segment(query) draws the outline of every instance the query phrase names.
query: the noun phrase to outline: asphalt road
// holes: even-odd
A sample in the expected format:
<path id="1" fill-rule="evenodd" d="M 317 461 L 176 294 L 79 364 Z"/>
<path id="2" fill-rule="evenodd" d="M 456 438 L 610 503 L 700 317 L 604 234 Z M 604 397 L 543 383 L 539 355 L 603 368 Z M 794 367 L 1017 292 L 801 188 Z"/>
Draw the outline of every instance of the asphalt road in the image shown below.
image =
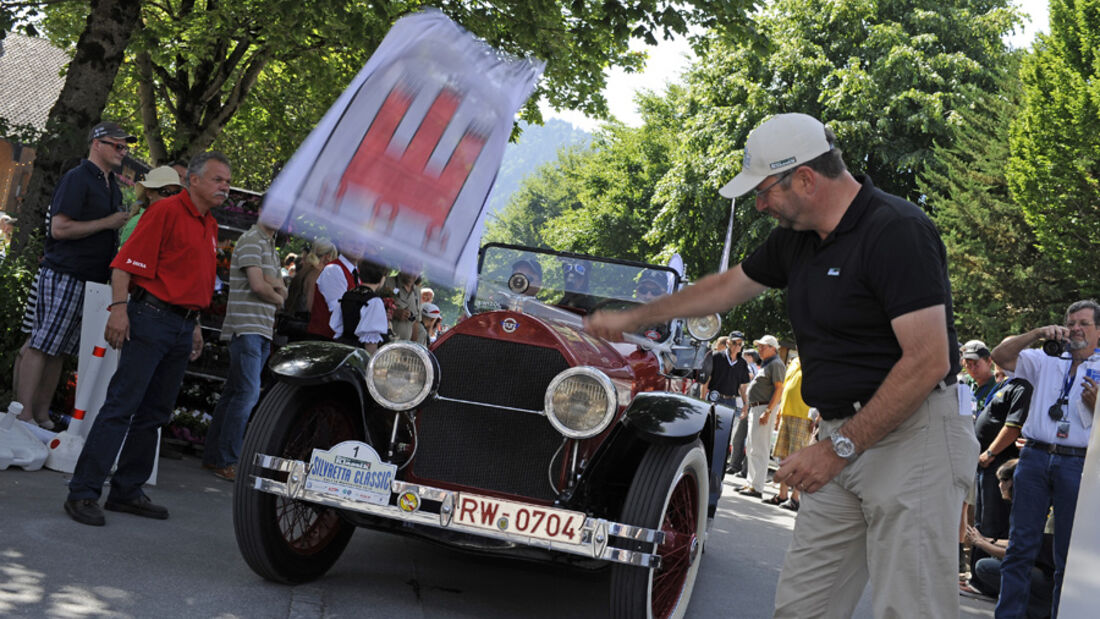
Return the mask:
<path id="1" fill-rule="evenodd" d="M 323 580 L 291 588 L 266 582 L 251 572 L 238 553 L 231 523 L 231 484 L 202 471 L 196 458 L 160 459 L 160 483 L 147 493 L 172 511 L 169 521 L 155 521 L 106 511 L 107 526 L 98 529 L 73 523 L 63 512 L 67 476 L 51 471 L 26 472 L 19 469 L 0 470 L 0 617 L 251 617 L 300 619 L 350 617 L 478 618 L 493 617 L 603 617 L 606 613 L 607 572 L 585 572 L 562 567 L 475 556 L 419 540 L 362 530 L 357 531 L 346 553 Z M 769 618 L 775 587 L 793 523 L 792 513 L 732 494 L 732 478 L 727 478 L 727 491 L 713 525 L 689 613 L 695 619 L 718 617 Z M 964 600 L 963 618 L 992 617 L 992 603 Z M 866 594 L 855 617 L 872 617 Z"/>

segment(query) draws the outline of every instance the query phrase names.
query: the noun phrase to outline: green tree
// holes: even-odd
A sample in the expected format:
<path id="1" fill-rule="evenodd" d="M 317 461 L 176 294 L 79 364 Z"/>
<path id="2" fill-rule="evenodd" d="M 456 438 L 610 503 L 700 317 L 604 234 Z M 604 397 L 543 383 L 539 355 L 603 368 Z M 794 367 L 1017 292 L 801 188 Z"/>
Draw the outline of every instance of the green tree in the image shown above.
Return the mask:
<path id="1" fill-rule="evenodd" d="M 1100 260 L 1100 240 L 1093 230 L 1100 217 L 1100 53 L 1100 3 L 1095 0 L 1050 0 L 1050 34 L 1040 37 L 1032 52 L 1025 57 L 1022 70 L 1023 94 L 1022 108 L 1012 128 L 1008 178 L 1011 191 L 1034 230 L 1043 253 L 1058 262 L 1060 276 L 1057 283 L 1063 287 L 1063 304 L 1076 298 L 1100 295 L 1100 280 L 1092 273 Z"/>
<path id="2" fill-rule="evenodd" d="M 1056 263 L 1038 247 L 1032 227 L 1024 220 L 1020 206 L 1011 197 L 1005 175 L 1005 165 L 1009 158 L 1008 134 L 1011 123 L 1019 108 L 1020 84 L 1014 70 L 1005 74 L 1002 87 L 992 92 L 974 92 L 972 105 L 957 109 L 950 120 L 954 128 L 951 146 L 934 146 L 931 160 L 919 176 L 918 185 L 930 205 L 935 205 L 933 216 L 947 248 L 956 322 L 961 340 L 980 339 L 993 345 L 1007 335 L 1024 331 L 1047 322 L 1064 308 L 1064 289 L 1056 273 Z"/>

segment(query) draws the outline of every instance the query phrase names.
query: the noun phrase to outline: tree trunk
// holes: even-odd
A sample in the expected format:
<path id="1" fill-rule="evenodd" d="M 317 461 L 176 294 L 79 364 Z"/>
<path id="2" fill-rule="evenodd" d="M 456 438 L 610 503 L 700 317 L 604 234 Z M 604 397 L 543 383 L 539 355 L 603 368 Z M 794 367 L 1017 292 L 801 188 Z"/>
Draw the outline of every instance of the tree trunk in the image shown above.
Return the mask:
<path id="1" fill-rule="evenodd" d="M 54 189 L 64 172 L 66 163 L 86 155 L 88 150 L 87 136 L 92 127 L 99 122 L 127 46 L 138 22 L 142 0 L 92 0 L 90 12 L 76 47 L 75 56 L 68 66 L 65 84 L 48 117 L 45 134 L 37 146 L 37 153 L 20 223 L 13 240 L 14 252 L 22 251 L 31 233 L 41 229 Z"/>

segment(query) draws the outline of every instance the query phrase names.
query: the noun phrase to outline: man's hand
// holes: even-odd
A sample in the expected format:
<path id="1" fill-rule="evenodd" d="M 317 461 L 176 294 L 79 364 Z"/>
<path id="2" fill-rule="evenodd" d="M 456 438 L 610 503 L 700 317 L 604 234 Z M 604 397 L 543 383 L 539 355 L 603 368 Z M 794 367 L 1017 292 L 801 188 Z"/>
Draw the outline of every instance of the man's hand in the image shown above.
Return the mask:
<path id="1" fill-rule="evenodd" d="M 770 409 L 765 409 L 761 414 L 759 420 L 759 424 L 763 426 L 767 424 L 769 417 L 770 413 Z"/>
<path id="2" fill-rule="evenodd" d="M 204 343 L 201 331 L 201 325 L 196 324 L 193 332 L 192 345 L 192 350 L 189 359 L 192 361 L 196 360 L 201 354 L 203 349 Z"/>
<path id="3" fill-rule="evenodd" d="M 748 407 L 744 407 L 741 412 L 740 415 L 740 419 L 744 420 L 748 418 Z"/>
<path id="4" fill-rule="evenodd" d="M 597 311 L 584 318 L 584 330 L 594 336 L 610 341 L 623 341 L 623 333 L 635 331 L 635 326 L 633 321 L 626 312 L 606 311 Z"/>
<path id="5" fill-rule="evenodd" d="M 1095 410 L 1098 385 L 1096 381 L 1086 376 L 1084 381 L 1081 400 L 1090 412 Z"/>
<path id="6" fill-rule="evenodd" d="M 979 456 L 979 466 L 982 468 L 986 468 L 994 461 L 994 456 L 990 455 L 989 450 L 984 450 Z"/>
<path id="7" fill-rule="evenodd" d="M 774 476 L 776 482 L 785 483 L 799 491 L 813 493 L 825 486 L 832 479 L 848 464 L 846 460 L 836 455 L 829 441 L 820 441 L 800 450 L 783 460 L 779 469 Z"/>
<path id="8" fill-rule="evenodd" d="M 110 215 L 103 219 L 104 224 L 108 229 L 117 230 L 124 226 L 129 219 L 129 213 L 126 211 L 120 211 Z"/>
<path id="9" fill-rule="evenodd" d="M 110 314 L 106 325 L 104 337 L 109 345 L 116 350 L 120 349 L 124 342 L 129 339 L 129 322 L 126 302 L 110 307 Z"/>

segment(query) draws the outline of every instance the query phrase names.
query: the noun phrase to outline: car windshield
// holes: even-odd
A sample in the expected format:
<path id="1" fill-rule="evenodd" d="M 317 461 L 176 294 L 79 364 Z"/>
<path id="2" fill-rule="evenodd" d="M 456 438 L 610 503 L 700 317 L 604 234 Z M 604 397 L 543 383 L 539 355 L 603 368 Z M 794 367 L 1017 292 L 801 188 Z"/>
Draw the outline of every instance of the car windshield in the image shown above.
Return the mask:
<path id="1" fill-rule="evenodd" d="M 470 306 L 474 313 L 501 309 L 499 294 L 508 290 L 511 294 L 533 297 L 542 303 L 583 314 L 599 309 L 622 309 L 672 292 L 679 282 L 677 274 L 667 267 L 504 245 L 491 244 L 484 247 L 480 256 L 477 291 Z"/>

